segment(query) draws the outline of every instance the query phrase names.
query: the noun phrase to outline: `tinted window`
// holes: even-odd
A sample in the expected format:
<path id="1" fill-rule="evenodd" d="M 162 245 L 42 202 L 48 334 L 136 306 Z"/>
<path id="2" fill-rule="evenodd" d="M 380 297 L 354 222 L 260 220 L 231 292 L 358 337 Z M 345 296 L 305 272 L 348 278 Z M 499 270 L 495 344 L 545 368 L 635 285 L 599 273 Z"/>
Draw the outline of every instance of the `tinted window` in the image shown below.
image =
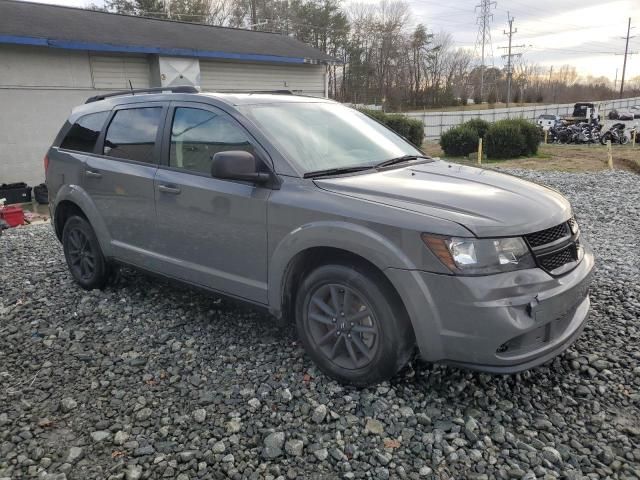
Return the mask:
<path id="1" fill-rule="evenodd" d="M 112 120 L 107 130 L 104 145 L 104 155 L 148 163 L 155 163 L 154 152 L 154 147 L 162 110 L 161 107 L 147 107 L 143 108 L 127 109 L 117 111 Z"/>
<path id="2" fill-rule="evenodd" d="M 106 120 L 109 113 L 109 111 L 89 114 L 79 118 L 72 126 L 61 143 L 60 148 L 84 152 L 93 152 L 97 139 Z"/>
<path id="3" fill-rule="evenodd" d="M 174 115 L 171 135 L 170 166 L 208 174 L 211 170 L 211 158 L 218 152 L 234 150 L 243 150 L 254 154 L 254 149 L 249 142 L 249 138 L 242 128 L 224 116 L 210 111 L 191 108 L 176 108 Z"/>

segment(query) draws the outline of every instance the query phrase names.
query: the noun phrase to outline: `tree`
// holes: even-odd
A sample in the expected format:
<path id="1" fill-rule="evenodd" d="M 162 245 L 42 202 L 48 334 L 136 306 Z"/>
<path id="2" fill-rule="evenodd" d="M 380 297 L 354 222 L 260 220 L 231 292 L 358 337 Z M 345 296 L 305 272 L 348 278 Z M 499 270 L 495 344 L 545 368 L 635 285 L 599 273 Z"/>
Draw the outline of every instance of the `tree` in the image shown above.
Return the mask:
<path id="1" fill-rule="evenodd" d="M 169 17 L 165 9 L 165 3 L 161 0 L 106 0 L 105 5 L 106 9 L 110 11 L 114 11 L 118 13 L 156 18 L 169 18 Z"/>
<path id="2" fill-rule="evenodd" d="M 495 89 L 491 89 L 487 97 L 487 101 L 490 106 L 496 105 L 495 104 L 497 100 L 497 97 Z"/>

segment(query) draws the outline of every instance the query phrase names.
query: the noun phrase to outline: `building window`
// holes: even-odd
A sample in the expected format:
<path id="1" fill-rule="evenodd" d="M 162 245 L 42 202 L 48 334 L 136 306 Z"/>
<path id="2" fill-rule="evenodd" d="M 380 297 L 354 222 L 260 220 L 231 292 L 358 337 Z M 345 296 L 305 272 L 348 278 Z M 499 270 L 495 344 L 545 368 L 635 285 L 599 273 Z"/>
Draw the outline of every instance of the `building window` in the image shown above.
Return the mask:
<path id="1" fill-rule="evenodd" d="M 210 174 L 211 170 L 212 157 L 218 152 L 243 150 L 253 154 L 254 150 L 247 135 L 241 127 L 222 115 L 210 111 L 192 108 L 175 108 L 171 135 L 170 166 L 206 174 Z"/>
<path id="2" fill-rule="evenodd" d="M 154 148 L 162 110 L 161 106 L 118 110 L 115 114 L 107 130 L 103 150 L 104 155 L 147 163 L 156 163 L 154 156 Z"/>
<path id="3" fill-rule="evenodd" d="M 82 152 L 92 153 L 103 126 L 110 112 L 106 111 L 86 115 L 79 118 L 72 126 L 61 143 L 60 148 Z"/>

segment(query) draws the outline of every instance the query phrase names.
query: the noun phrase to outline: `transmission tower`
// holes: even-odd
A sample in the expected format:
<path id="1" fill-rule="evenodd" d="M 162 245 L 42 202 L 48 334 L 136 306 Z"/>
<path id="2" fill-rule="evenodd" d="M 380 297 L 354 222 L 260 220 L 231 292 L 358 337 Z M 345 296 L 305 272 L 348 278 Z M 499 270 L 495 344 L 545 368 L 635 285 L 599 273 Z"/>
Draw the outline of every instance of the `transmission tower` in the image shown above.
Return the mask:
<path id="1" fill-rule="evenodd" d="M 480 4 L 475 7 L 478 14 L 477 18 L 478 32 L 475 47 L 475 52 L 476 58 L 480 53 L 480 98 L 484 99 L 485 80 L 486 58 L 487 53 L 490 53 L 491 63 L 493 66 L 493 53 L 491 41 L 490 24 L 493 18 L 493 14 L 491 12 L 492 8 L 495 9 L 497 4 L 495 0 L 480 0 Z"/>

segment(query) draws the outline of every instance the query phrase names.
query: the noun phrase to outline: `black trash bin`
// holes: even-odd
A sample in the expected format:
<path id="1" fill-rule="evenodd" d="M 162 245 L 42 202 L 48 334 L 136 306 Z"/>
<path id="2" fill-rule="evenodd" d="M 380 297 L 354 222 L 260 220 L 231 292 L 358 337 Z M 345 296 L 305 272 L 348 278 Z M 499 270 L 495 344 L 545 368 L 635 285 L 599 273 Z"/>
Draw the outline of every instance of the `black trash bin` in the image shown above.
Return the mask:
<path id="1" fill-rule="evenodd" d="M 47 184 L 43 183 L 34 187 L 33 188 L 33 192 L 35 199 L 37 203 L 45 205 L 49 203 L 48 194 Z"/>
<path id="2" fill-rule="evenodd" d="M 22 181 L 17 183 L 5 184 L 0 185 L 0 199 L 4 198 L 7 205 L 21 203 L 29 203 L 32 199 L 32 188 Z"/>

